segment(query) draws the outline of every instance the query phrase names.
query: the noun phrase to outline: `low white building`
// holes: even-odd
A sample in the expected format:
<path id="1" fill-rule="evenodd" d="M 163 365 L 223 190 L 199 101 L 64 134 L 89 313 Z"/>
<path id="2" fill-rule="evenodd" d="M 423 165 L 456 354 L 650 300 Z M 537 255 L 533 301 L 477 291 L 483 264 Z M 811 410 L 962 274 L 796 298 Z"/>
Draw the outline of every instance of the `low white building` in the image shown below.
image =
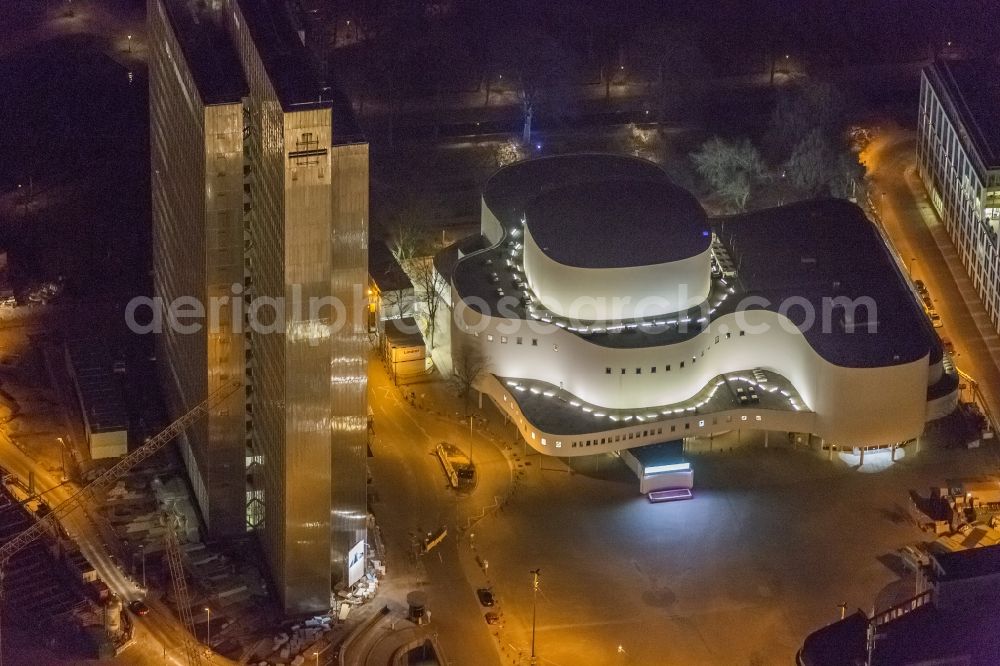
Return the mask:
<path id="1" fill-rule="evenodd" d="M 481 233 L 444 250 L 436 259 L 437 270 L 450 281 L 453 301 L 452 354 L 471 344 L 489 370 L 477 384 L 512 419 L 533 449 L 551 455 L 578 456 L 745 428 L 817 436 L 820 445 L 844 448 L 892 446 L 920 437 L 926 421 L 949 412 L 957 402 L 957 378 L 944 369 L 942 349 L 920 305 L 874 227 L 856 206 L 836 199 L 806 202 L 738 216 L 708 219 L 694 197 L 672 183 L 657 165 L 633 158 L 591 154 L 536 159 L 506 167 L 493 176 L 483 190 Z"/>

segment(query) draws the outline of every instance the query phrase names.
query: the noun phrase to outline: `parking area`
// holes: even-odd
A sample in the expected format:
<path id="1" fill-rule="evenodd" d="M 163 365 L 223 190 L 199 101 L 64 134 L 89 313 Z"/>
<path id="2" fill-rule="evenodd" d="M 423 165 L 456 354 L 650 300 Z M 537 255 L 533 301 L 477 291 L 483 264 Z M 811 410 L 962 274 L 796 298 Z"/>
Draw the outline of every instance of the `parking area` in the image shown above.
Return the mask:
<path id="1" fill-rule="evenodd" d="M 955 451 L 925 443 L 920 452 L 895 462 L 873 461 L 860 471 L 841 460 L 826 461 L 809 452 L 758 445 L 692 456 L 697 481 L 694 500 L 654 505 L 637 493 L 633 474 L 613 455 L 573 462 L 573 471 L 556 459 L 535 460 L 517 494 L 501 515 L 476 529 L 476 555 L 491 562 L 482 584 L 492 586 L 503 622 L 492 628 L 504 654 L 513 661 L 529 652 L 533 569 L 539 568 L 537 651 L 543 664 L 788 664 L 807 633 L 840 617 L 839 604 L 871 611 L 911 596 L 915 584 L 896 550 L 931 537 L 918 530 L 906 511 L 910 488 L 923 493 L 945 475 L 975 474 L 996 466 L 992 449 Z"/>

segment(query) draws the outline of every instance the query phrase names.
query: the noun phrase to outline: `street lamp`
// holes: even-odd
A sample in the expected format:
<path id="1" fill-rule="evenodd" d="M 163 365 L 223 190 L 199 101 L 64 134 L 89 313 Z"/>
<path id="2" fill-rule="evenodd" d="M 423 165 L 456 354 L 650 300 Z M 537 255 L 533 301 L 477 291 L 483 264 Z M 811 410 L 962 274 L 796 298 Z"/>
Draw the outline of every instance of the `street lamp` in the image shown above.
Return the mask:
<path id="1" fill-rule="evenodd" d="M 209 607 L 204 607 L 204 611 L 207 613 L 206 628 L 206 644 L 211 651 L 210 633 L 211 629 L 210 620 L 211 615 L 211 611 Z"/>
<path id="2" fill-rule="evenodd" d="M 141 558 L 141 565 L 142 585 L 144 591 L 146 588 L 146 574 L 145 559 L 144 544 L 140 542 L 139 546 Z"/>
<path id="3" fill-rule="evenodd" d="M 63 483 L 68 482 L 68 476 L 66 466 L 65 443 L 62 437 L 57 437 L 57 441 L 59 442 L 60 446 L 60 450 L 62 466 L 62 474 L 61 479 Z"/>
<path id="4" fill-rule="evenodd" d="M 131 53 L 132 51 L 132 46 L 131 48 L 132 40 L 132 36 L 130 33 L 128 36 L 127 34 L 128 46 L 128 52 Z"/>
<path id="5" fill-rule="evenodd" d="M 535 569 L 530 572 L 533 577 L 532 619 L 531 651 L 530 664 L 533 666 L 537 664 L 537 658 L 535 650 L 536 627 L 537 607 L 537 594 L 539 586 L 539 581 L 540 569 Z"/>
<path id="6" fill-rule="evenodd" d="M 913 264 L 918 260 L 914 257 L 911 257 L 909 262 L 908 265 L 908 274 L 912 279 L 913 273 Z"/>
<path id="7" fill-rule="evenodd" d="M 319 664 L 319 657 L 320 653 L 318 651 L 314 651 L 312 654 L 313 658 L 314 656 L 316 666 L 320 665 Z"/>

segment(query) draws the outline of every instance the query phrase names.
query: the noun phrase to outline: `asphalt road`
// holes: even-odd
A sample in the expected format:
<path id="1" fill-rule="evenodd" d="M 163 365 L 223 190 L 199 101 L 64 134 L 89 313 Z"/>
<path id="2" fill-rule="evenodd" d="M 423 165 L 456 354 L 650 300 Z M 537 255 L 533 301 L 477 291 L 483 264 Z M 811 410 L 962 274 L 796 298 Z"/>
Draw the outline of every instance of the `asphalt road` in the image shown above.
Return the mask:
<path id="1" fill-rule="evenodd" d="M 957 355 L 956 364 L 979 383 L 994 417 L 1000 416 L 1000 341 L 943 225 L 937 216 L 916 173 L 915 132 L 890 127 L 883 130 L 862 155 L 874 183 L 875 203 L 881 208 L 885 229 L 900 255 L 912 272 L 912 277 L 925 283 L 943 323 L 940 334 L 953 342 Z"/>
<path id="2" fill-rule="evenodd" d="M 387 577 L 378 598 L 395 609 L 405 608 L 406 592 L 422 589 L 427 595 L 432 631 L 437 632 L 449 664 L 487 666 L 500 663 L 496 645 L 492 640 L 474 591 L 486 578 L 469 563 L 471 548 L 460 528 L 506 491 L 511 474 L 505 457 L 495 445 L 477 433 L 470 439 L 468 424 L 457 423 L 454 414 L 445 418 L 409 404 L 392 385 L 379 359 L 373 355 L 369 367 L 370 399 L 375 418 L 374 458 L 369 462 L 378 499 L 372 507 L 382 531 L 387 551 Z M 449 487 L 440 463 L 433 453 L 435 445 L 445 440 L 468 452 L 470 440 L 478 481 L 472 493 L 459 493 Z M 442 543 L 427 554 L 416 555 L 421 538 L 443 526 L 449 533 Z M 428 392 L 443 388 L 424 384 L 406 388 L 418 395 L 418 404 L 432 404 Z"/>

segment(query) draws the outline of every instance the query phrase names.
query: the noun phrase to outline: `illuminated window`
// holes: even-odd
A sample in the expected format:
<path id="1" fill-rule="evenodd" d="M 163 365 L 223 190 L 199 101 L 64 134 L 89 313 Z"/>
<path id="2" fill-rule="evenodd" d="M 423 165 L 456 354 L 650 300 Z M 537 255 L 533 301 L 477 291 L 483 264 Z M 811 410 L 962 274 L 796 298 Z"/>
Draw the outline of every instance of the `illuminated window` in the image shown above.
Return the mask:
<path id="1" fill-rule="evenodd" d="M 755 417 L 756 421 L 762 421 L 762 416 L 758 415 Z"/>
<path id="2" fill-rule="evenodd" d="M 533 430 L 531 433 L 531 437 L 534 441 L 536 438 L 536 434 Z"/>
<path id="3" fill-rule="evenodd" d="M 488 334 L 487 337 L 487 341 L 489 342 L 493 342 L 494 338 L 495 337 L 491 334 Z"/>
<path id="4" fill-rule="evenodd" d="M 745 415 L 744 414 L 741 418 L 742 421 L 747 421 L 747 416 Z"/>
<path id="5" fill-rule="evenodd" d="M 547 441 L 545 437 L 541 438 L 541 444 L 543 445 L 547 445 Z"/>
<path id="6" fill-rule="evenodd" d="M 705 421 L 700 419 L 698 423 L 699 427 L 704 427 L 705 423 Z"/>
<path id="7" fill-rule="evenodd" d="M 507 337 L 505 336 L 501 336 L 500 342 L 505 345 L 508 341 Z"/>

